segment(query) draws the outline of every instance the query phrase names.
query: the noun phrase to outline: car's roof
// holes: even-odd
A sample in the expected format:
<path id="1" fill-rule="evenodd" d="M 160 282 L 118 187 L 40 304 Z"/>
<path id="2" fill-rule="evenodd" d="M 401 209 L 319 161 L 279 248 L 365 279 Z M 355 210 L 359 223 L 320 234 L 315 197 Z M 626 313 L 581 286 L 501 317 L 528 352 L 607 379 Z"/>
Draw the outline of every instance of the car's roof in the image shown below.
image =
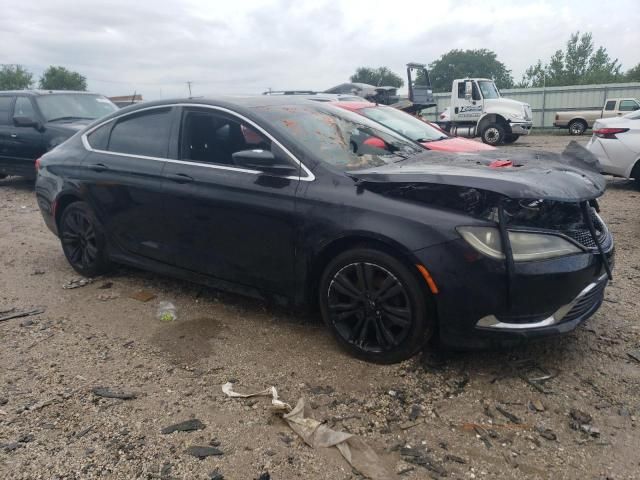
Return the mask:
<path id="1" fill-rule="evenodd" d="M 31 89 L 27 90 L 10 90 L 0 91 L 0 95 L 18 95 L 35 96 L 57 94 L 77 94 L 96 95 L 100 95 L 93 92 L 82 91 L 62 90 L 48 90 Z"/>

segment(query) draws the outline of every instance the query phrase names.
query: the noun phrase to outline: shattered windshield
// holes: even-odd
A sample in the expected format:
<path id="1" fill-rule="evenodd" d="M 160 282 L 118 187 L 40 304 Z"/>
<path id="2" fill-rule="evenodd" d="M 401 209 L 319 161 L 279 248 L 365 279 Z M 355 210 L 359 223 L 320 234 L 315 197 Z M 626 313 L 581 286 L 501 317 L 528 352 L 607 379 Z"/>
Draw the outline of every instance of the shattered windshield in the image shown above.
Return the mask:
<path id="1" fill-rule="evenodd" d="M 493 81 L 479 81 L 478 83 L 484 99 L 496 99 L 501 97 Z"/>
<path id="2" fill-rule="evenodd" d="M 282 105 L 254 107 L 254 109 L 281 129 L 284 129 L 306 148 L 310 150 L 323 161 L 345 171 L 365 169 L 403 160 L 411 156 L 424 152 L 423 148 L 388 129 L 359 115 L 325 104 L 316 105 Z"/>
<path id="3" fill-rule="evenodd" d="M 358 110 L 359 114 L 378 122 L 411 139 L 421 143 L 445 139 L 449 137 L 440 130 L 435 128 L 423 121 L 397 109 L 390 107 L 379 106 L 375 107 L 369 107 Z"/>

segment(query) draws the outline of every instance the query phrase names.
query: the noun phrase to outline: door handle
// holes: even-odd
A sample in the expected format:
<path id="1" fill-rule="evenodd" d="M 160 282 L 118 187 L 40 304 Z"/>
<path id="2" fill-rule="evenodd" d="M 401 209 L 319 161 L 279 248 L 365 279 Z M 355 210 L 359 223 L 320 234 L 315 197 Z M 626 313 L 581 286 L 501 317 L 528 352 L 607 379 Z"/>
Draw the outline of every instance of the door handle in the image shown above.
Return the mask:
<path id="1" fill-rule="evenodd" d="M 194 180 L 193 178 L 187 175 L 183 174 L 169 174 L 168 173 L 167 178 L 174 182 L 183 184 L 193 182 Z"/>
<path id="2" fill-rule="evenodd" d="M 91 170 L 98 172 L 102 172 L 108 170 L 108 168 L 106 165 L 102 164 L 92 164 L 87 166 Z"/>

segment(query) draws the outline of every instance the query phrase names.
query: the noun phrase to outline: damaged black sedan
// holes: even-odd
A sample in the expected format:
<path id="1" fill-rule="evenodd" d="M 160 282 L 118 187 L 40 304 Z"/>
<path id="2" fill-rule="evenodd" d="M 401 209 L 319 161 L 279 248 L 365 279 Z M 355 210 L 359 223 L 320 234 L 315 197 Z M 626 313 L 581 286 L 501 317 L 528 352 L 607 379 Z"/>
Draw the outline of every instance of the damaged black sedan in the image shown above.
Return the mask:
<path id="1" fill-rule="evenodd" d="M 39 160 L 36 194 L 46 224 L 60 238 L 64 254 L 76 272 L 89 276 L 101 274 L 118 262 L 293 306 L 318 305 L 324 320 L 340 344 L 359 358 L 379 362 L 396 362 L 414 355 L 435 335 L 448 344 L 463 347 L 495 345 L 570 331 L 599 309 L 613 265 L 613 239 L 598 212 L 597 200 L 606 186 L 588 152 L 573 144 L 564 154 L 496 152 L 456 155 L 429 151 L 381 125 L 331 105 L 300 98 L 257 97 L 251 98 L 182 100 L 147 103 L 125 109 L 99 120 Z"/>

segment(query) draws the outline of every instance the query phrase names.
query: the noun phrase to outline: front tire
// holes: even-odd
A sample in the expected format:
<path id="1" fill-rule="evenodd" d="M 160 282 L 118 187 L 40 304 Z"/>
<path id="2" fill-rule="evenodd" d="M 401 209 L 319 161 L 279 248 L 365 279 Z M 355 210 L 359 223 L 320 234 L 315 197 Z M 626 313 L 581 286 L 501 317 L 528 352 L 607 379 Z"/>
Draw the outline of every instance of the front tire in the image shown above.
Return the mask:
<path id="1" fill-rule="evenodd" d="M 580 120 L 574 120 L 569 123 L 568 128 L 570 134 L 578 136 L 583 134 L 586 130 L 587 126 L 584 121 Z"/>
<path id="2" fill-rule="evenodd" d="M 520 135 L 509 134 L 511 135 L 506 135 L 504 140 L 504 144 L 511 144 L 515 142 L 519 139 Z"/>
<path id="3" fill-rule="evenodd" d="M 59 224 L 59 235 L 65 256 L 74 270 L 85 277 L 93 277 L 107 272 L 111 266 L 106 253 L 106 239 L 102 228 L 89 205 L 84 202 L 74 202 L 65 208 L 61 216 Z"/>
<path id="4" fill-rule="evenodd" d="M 499 123 L 493 123 L 495 124 L 490 124 L 485 127 L 481 134 L 482 141 L 486 144 L 493 146 L 497 146 L 503 142 L 506 136 L 505 129 Z"/>
<path id="5" fill-rule="evenodd" d="M 416 354 L 425 344 L 433 334 L 435 325 L 435 316 L 428 300 L 427 294 L 417 275 L 398 259 L 381 251 L 365 247 L 349 250 L 339 255 L 326 267 L 320 282 L 319 300 L 323 319 L 341 346 L 351 354 L 363 360 L 379 363 L 393 363 L 405 360 Z"/>

